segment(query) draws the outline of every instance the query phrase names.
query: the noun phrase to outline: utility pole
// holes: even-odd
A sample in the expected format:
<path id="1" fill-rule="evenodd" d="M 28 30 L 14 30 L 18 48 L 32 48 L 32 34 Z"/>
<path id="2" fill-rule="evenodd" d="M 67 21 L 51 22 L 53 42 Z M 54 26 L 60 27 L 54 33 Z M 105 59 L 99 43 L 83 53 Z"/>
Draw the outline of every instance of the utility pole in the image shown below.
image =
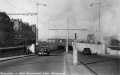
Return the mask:
<path id="1" fill-rule="evenodd" d="M 66 46 L 66 53 L 68 53 L 69 47 L 69 16 L 67 19 L 67 33 Z"/>
<path id="2" fill-rule="evenodd" d="M 101 6 L 102 2 L 100 1 L 98 2 L 99 6 L 98 12 L 99 14 L 99 29 L 100 41 L 103 42 L 103 37 L 102 32 L 101 28 L 102 30 L 101 21 Z"/>
<path id="3" fill-rule="evenodd" d="M 36 28 L 38 28 L 39 22 L 39 6 L 47 6 L 47 4 L 41 3 L 36 3 L 36 9 L 37 15 L 36 19 L 37 21 Z M 38 29 L 36 32 L 36 46 L 38 42 Z"/>
<path id="4" fill-rule="evenodd" d="M 98 26 L 97 31 L 99 35 L 99 40 L 102 41 L 102 34 L 101 30 L 102 32 L 101 28 L 102 30 L 101 25 L 101 8 L 102 4 L 101 0 L 96 0 L 99 1 L 95 3 L 91 3 L 90 6 L 92 7 L 97 4 L 98 6 Z"/>
<path id="5" fill-rule="evenodd" d="M 37 14 L 36 18 L 37 22 L 36 25 L 36 29 L 38 28 L 38 24 L 39 16 L 39 3 L 37 3 L 36 6 L 37 6 L 36 9 Z M 36 46 L 38 44 L 37 40 L 38 42 L 38 30 L 36 30 Z"/>

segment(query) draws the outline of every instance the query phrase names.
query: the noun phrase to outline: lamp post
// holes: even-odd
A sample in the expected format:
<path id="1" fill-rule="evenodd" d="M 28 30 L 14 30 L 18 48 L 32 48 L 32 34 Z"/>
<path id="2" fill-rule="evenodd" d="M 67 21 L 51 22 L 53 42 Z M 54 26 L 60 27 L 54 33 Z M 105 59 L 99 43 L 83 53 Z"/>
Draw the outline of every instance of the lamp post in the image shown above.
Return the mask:
<path id="1" fill-rule="evenodd" d="M 98 5 L 98 19 L 99 17 L 98 24 L 98 28 L 97 32 L 99 33 L 100 41 L 102 41 L 102 37 L 101 30 L 101 6 L 102 2 L 100 1 L 96 3 L 95 3 L 91 3 L 90 6 L 92 7 L 96 4 Z"/>
<path id="2" fill-rule="evenodd" d="M 36 28 L 38 28 L 39 22 L 39 6 L 47 6 L 47 4 L 43 3 L 36 3 L 36 9 L 37 15 L 36 19 L 37 21 Z M 38 36 L 38 29 L 36 32 L 36 44 L 37 46 Z"/>
<path id="3" fill-rule="evenodd" d="M 68 53 L 69 47 L 69 17 L 67 17 L 67 33 L 66 46 L 66 53 Z"/>

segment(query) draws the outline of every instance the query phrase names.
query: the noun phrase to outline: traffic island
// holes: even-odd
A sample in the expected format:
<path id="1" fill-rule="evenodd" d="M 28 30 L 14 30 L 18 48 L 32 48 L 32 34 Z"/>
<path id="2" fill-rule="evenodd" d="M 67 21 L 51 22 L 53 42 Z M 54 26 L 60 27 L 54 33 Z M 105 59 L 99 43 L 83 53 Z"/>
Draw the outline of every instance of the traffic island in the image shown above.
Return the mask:
<path id="1" fill-rule="evenodd" d="M 65 75 L 95 75 L 87 69 L 83 64 L 75 65 L 73 65 L 73 59 L 72 54 L 66 54 L 65 57 Z"/>

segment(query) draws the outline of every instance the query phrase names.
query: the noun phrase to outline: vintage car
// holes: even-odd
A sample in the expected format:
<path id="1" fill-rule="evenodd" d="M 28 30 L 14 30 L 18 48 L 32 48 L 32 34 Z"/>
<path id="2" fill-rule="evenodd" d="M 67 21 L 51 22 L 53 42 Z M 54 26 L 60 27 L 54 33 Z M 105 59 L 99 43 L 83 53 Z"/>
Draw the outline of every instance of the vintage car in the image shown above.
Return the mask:
<path id="1" fill-rule="evenodd" d="M 50 49 L 49 51 L 48 43 L 46 42 L 38 42 L 40 43 L 36 46 L 35 53 L 36 54 L 42 56 L 51 54 L 50 53 Z"/>
<path id="2" fill-rule="evenodd" d="M 37 55 L 43 56 L 44 55 L 49 55 L 50 53 L 50 52 L 48 48 L 49 47 L 43 46 L 42 47 L 41 46 L 37 52 Z"/>

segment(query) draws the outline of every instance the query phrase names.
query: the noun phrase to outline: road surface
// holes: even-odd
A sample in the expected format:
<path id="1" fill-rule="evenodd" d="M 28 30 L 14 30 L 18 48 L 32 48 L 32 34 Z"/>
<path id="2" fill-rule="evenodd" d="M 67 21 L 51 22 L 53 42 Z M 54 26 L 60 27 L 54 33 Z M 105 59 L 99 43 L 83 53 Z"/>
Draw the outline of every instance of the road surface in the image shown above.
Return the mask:
<path id="1" fill-rule="evenodd" d="M 79 58 L 78 56 L 79 65 L 84 64 L 85 67 L 87 68 L 96 75 L 120 75 L 120 58 L 114 58 L 105 56 L 95 55 L 87 55 L 89 56 L 85 55 L 84 55 L 80 53 L 78 53 Z"/>
<path id="2" fill-rule="evenodd" d="M 55 75 L 64 75 L 65 71 L 64 54 L 64 52 L 55 52 L 50 55 L 52 56 L 32 56 L 16 59 L 3 62 L 0 63 L 0 72 L 9 73 L 9 72 L 18 73 L 23 72 L 21 73 L 49 73 L 45 75 L 51 75 L 49 74 L 52 73 L 60 73 Z M 78 66 L 83 65 L 90 71 L 95 75 L 120 75 L 120 59 L 118 58 L 113 58 L 105 56 L 92 55 L 86 56 L 88 55 L 84 55 L 80 53 L 77 54 L 79 55 L 78 58 L 79 63 Z M 83 72 L 78 72 L 81 73 Z M 37 74 L 39 75 L 41 74 Z M 44 75 L 46 74 L 42 74 Z"/>
<path id="3" fill-rule="evenodd" d="M 18 73 L 22 72 L 27 73 L 25 72 L 32 73 L 62 73 L 59 75 L 62 75 L 64 72 L 64 53 L 62 52 L 60 53 L 59 51 L 58 53 L 54 53 L 50 55 L 52 56 L 32 56 L 21 58 L 8 61 L 0 63 L 0 72 L 9 73 L 9 72 Z"/>

